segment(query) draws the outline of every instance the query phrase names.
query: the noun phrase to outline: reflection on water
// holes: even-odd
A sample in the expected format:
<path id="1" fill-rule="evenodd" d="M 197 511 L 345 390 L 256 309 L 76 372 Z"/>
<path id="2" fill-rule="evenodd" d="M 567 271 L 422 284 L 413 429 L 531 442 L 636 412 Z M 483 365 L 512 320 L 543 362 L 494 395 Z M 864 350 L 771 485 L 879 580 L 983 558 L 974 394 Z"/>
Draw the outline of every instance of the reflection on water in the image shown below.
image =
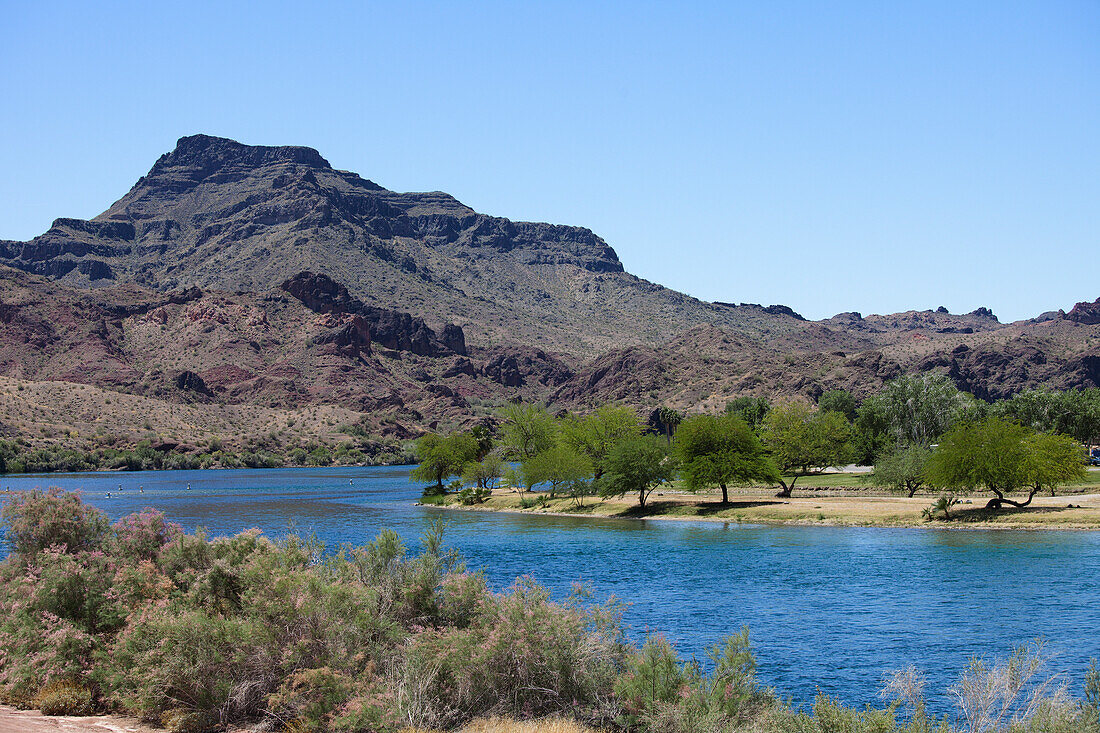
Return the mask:
<path id="1" fill-rule="evenodd" d="M 972 654 L 1005 654 L 1014 645 L 1043 634 L 1058 654 L 1057 667 L 1070 673 L 1078 685 L 1091 656 L 1099 656 L 1100 533 L 789 527 L 721 523 L 589 519 L 449 511 L 414 505 L 418 491 L 407 481 L 408 468 L 324 468 L 262 470 L 117 473 L 0 477 L 3 489 L 56 485 L 85 491 L 85 498 L 115 518 L 151 505 L 191 530 L 201 526 L 218 536 L 257 526 L 272 535 L 315 533 L 329 544 L 366 542 L 385 526 L 400 532 L 412 547 L 434 517 L 446 517 L 448 543 L 458 548 L 472 568 L 482 568 L 495 588 L 506 587 L 519 575 L 530 574 L 562 596 L 574 581 L 589 581 L 601 596 L 612 594 L 631 603 L 626 618 L 636 638 L 651 629 L 667 634 L 685 654 L 701 657 L 705 646 L 748 623 L 764 680 L 797 701 L 810 702 L 818 689 L 855 704 L 876 703 L 878 687 L 886 670 L 914 663 L 930 676 L 930 690 L 944 690 Z"/>

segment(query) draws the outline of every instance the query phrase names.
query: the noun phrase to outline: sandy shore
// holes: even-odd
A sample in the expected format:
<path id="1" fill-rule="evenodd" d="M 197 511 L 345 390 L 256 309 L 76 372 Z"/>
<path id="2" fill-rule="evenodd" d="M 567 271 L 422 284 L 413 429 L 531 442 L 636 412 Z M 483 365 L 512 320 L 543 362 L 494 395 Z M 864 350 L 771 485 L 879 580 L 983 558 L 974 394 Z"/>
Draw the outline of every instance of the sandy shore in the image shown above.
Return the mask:
<path id="1" fill-rule="evenodd" d="M 979 494 L 960 496 L 960 504 L 951 510 L 951 520 L 927 521 L 921 513 L 935 501 L 935 496 L 927 495 L 910 498 L 893 495 L 822 495 L 835 492 L 816 492 L 799 497 L 797 488 L 794 497 L 781 499 L 768 490 L 743 492 L 731 497 L 730 504 L 721 504 L 717 495 L 696 495 L 665 492 L 653 494 L 644 510 L 638 506 L 636 496 L 605 500 L 586 496 L 580 506 L 571 498 L 539 499 L 540 495 L 498 490 L 483 504 L 462 507 L 453 496 L 446 496 L 440 507 L 454 510 L 507 512 L 552 516 L 732 522 L 803 525 L 977 529 L 1043 529 L 1100 530 L 1100 493 L 1036 497 L 1030 507 L 992 512 L 984 508 L 991 495 Z M 521 501 L 539 502 L 529 508 L 521 507 Z"/>
<path id="2" fill-rule="evenodd" d="M 8 706 L 0 705 L 0 733 L 154 733 L 159 730 L 145 725 L 134 719 L 111 715 L 82 717 L 74 716 L 45 716 L 35 710 L 19 710 Z"/>

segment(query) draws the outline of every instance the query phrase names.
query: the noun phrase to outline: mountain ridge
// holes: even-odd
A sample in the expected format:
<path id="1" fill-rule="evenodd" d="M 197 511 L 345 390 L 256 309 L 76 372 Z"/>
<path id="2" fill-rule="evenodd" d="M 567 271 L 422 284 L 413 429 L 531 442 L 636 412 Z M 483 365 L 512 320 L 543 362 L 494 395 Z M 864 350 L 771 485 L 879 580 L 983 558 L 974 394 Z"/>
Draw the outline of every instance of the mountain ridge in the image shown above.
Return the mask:
<path id="1" fill-rule="evenodd" d="M 333 166 L 316 150 L 299 146 L 249 146 L 222 137 L 186 135 L 106 211 L 89 220 L 58 217 L 48 231 L 26 242 L 0 241 L 0 375 L 27 380 L 80 382 L 170 402 L 261 405 L 283 409 L 338 402 L 360 412 L 367 428 L 407 436 L 435 424 L 484 419 L 489 406 L 507 399 L 547 400 L 559 409 L 585 409 L 601 401 L 618 400 L 645 410 L 659 403 L 687 409 L 719 409 L 726 399 L 743 394 L 816 395 L 839 386 L 862 395 L 902 373 L 940 371 L 983 399 L 996 399 L 1025 388 L 1098 386 L 1100 370 L 1100 300 L 1004 325 L 985 307 L 963 315 L 939 309 L 866 316 L 854 311 L 812 322 L 785 305 L 701 301 L 627 273 L 614 248 L 586 227 L 515 221 L 481 214 L 444 192 L 400 193 Z"/>

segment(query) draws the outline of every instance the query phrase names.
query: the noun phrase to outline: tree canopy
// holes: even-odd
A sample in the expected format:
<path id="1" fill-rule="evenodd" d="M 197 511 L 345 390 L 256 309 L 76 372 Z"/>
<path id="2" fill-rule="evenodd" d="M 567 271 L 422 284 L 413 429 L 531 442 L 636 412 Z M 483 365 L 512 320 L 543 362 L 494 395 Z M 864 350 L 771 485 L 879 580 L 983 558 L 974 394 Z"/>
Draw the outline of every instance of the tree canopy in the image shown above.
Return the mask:
<path id="1" fill-rule="evenodd" d="M 605 461 L 608 454 L 613 447 L 624 439 L 641 435 L 642 426 L 636 413 L 629 407 L 606 405 L 583 417 L 571 416 L 562 421 L 560 438 L 562 443 L 578 453 L 586 455 L 591 462 L 595 478 L 599 478 L 605 470 Z"/>
<path id="2" fill-rule="evenodd" d="M 771 407 L 769 401 L 763 397 L 741 396 L 727 402 L 725 412 L 740 417 L 754 431 L 758 431 Z"/>
<path id="3" fill-rule="evenodd" d="M 801 401 L 790 401 L 772 407 L 762 425 L 762 439 L 780 473 L 790 477 L 789 481 L 777 477 L 782 489 L 777 496 L 790 497 L 797 478 L 833 466 L 846 464 L 850 454 L 849 442 L 851 437 L 851 428 L 841 413 L 820 411 Z"/>
<path id="4" fill-rule="evenodd" d="M 930 449 L 919 444 L 901 447 L 896 447 L 882 456 L 874 465 L 874 476 L 876 480 L 899 491 L 905 491 L 910 498 L 923 486 L 927 483 L 927 463 L 932 454 Z"/>
<path id="5" fill-rule="evenodd" d="M 585 482 L 593 476 L 593 468 L 591 460 L 585 455 L 563 444 L 557 444 L 524 461 L 522 467 L 525 484 L 529 487 L 544 483 L 549 484 L 549 493 L 552 498 L 560 491 L 565 490 L 575 491 L 577 483 Z"/>
<path id="6" fill-rule="evenodd" d="M 418 439 L 415 444 L 415 452 L 420 463 L 410 474 L 411 480 L 435 482 L 436 488 L 442 491 L 444 479 L 454 475 L 460 475 L 468 463 L 477 460 L 479 450 L 478 441 L 469 433 L 454 433 L 444 437 L 434 433 L 429 433 Z"/>
<path id="7" fill-rule="evenodd" d="M 1083 449 L 1072 437 L 1046 433 L 1037 433 L 1030 428 L 997 416 L 983 420 L 960 424 L 943 437 L 928 462 L 928 477 L 933 484 L 951 489 L 986 489 L 996 496 L 987 504 L 992 509 L 1006 504 L 1016 507 L 1028 506 L 1038 492 L 1082 478 L 1085 474 Z M 1010 499 L 1005 494 L 1027 490 L 1027 498 L 1022 501 Z"/>
<path id="8" fill-rule="evenodd" d="M 685 486 L 689 491 L 697 492 L 715 487 L 722 489 L 722 503 L 728 503 L 728 486 L 756 481 L 774 484 L 779 479 L 777 470 L 757 437 L 742 418 L 732 412 L 720 416 L 698 415 L 687 418 L 678 429 L 674 445 L 674 450 Z"/>
<path id="9" fill-rule="evenodd" d="M 651 492 L 657 487 L 672 480 L 675 472 L 675 464 L 664 445 L 654 436 L 640 436 L 627 439 L 617 444 L 607 455 L 606 469 L 599 486 L 601 497 L 622 496 L 628 493 L 637 492 L 640 506 L 644 507 Z"/>
<path id="10" fill-rule="evenodd" d="M 500 413 L 503 420 L 500 430 L 500 437 L 507 457 L 522 461 L 531 458 L 553 446 L 557 439 L 558 425 L 554 418 L 542 406 L 520 403 L 510 403 L 501 408 Z"/>
<path id="11" fill-rule="evenodd" d="M 947 376 L 936 374 L 905 375 L 886 383 L 881 391 L 865 401 L 871 408 L 880 412 L 882 422 L 896 445 L 931 445 L 960 419 L 969 416 L 975 409 L 974 397 L 960 391 Z"/>

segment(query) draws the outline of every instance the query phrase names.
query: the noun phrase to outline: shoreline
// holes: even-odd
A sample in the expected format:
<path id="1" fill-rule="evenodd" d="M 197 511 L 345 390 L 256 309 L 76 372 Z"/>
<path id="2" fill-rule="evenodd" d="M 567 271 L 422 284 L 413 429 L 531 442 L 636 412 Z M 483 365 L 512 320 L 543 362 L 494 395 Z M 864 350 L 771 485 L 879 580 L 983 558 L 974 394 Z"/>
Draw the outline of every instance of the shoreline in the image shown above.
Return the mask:
<path id="1" fill-rule="evenodd" d="M 497 490 L 484 504 L 460 505 L 454 495 L 446 495 L 440 503 L 415 502 L 419 506 L 448 510 L 566 518 L 644 521 L 648 520 L 779 526 L 822 527 L 860 527 L 886 529 L 982 530 L 1042 531 L 1059 530 L 1079 532 L 1100 531 L 1100 493 L 1036 498 L 1032 506 L 995 512 L 984 508 L 986 496 L 969 496 L 970 504 L 961 504 L 953 510 L 951 521 L 922 519 L 921 511 L 936 499 L 929 497 L 869 496 L 860 497 L 836 496 L 777 498 L 770 495 L 739 495 L 727 505 L 692 495 L 667 495 L 641 509 L 636 504 L 621 499 L 595 500 L 582 506 L 588 511 L 578 511 L 568 506 L 573 500 L 568 498 L 543 499 L 541 507 L 520 508 L 519 502 L 532 496 Z"/>

